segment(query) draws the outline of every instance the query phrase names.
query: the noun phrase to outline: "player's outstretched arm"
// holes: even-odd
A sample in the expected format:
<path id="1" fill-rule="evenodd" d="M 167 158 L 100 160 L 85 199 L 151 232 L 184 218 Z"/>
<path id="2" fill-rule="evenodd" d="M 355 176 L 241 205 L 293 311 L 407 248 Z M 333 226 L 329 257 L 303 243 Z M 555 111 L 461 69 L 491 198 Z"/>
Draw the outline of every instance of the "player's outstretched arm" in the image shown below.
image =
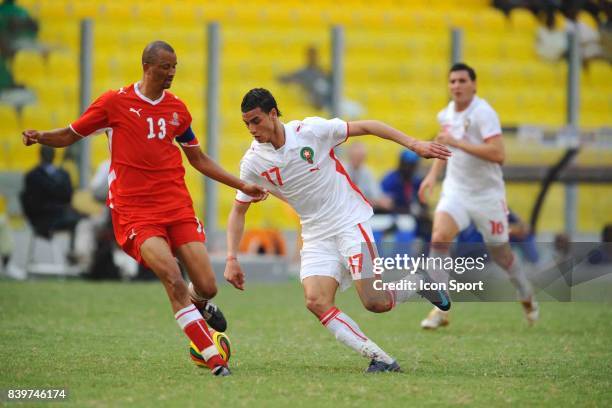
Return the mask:
<path id="1" fill-rule="evenodd" d="M 451 154 L 447 147 L 440 143 L 432 142 L 419 141 L 392 127 L 378 120 L 363 120 L 361 121 L 353 121 L 348 124 L 349 136 L 374 135 L 387 140 L 391 140 L 413 151 L 423 158 L 437 158 L 445 161 Z"/>
<path id="2" fill-rule="evenodd" d="M 493 162 L 502 165 L 505 159 L 505 150 L 501 134 L 488 137 L 483 144 L 474 144 L 462 139 L 456 139 L 449 134 L 448 131 L 443 129 L 437 136 L 436 140 L 440 143 L 458 148 L 481 159 Z"/>
<path id="3" fill-rule="evenodd" d="M 240 242 L 243 235 L 246 213 L 251 203 L 246 203 L 235 201 L 228 219 L 227 232 L 227 253 L 226 266 L 224 274 L 225 279 L 235 287 L 240 290 L 244 290 L 244 273 L 241 268 L 237 258 L 238 251 Z"/>
<path id="4" fill-rule="evenodd" d="M 254 201 L 260 201 L 266 199 L 268 195 L 268 191 L 264 188 L 255 184 L 250 184 L 231 174 L 226 171 L 213 160 L 205 154 L 196 146 L 188 146 L 183 149 L 191 165 L 197 170 L 206 176 L 226 185 L 237 189 L 254 198 Z"/>
<path id="5" fill-rule="evenodd" d="M 56 129 L 48 131 L 26 130 L 22 132 L 22 141 L 25 146 L 29 146 L 37 143 L 53 147 L 65 147 L 71 145 L 81 139 L 82 137 L 74 132 L 70 127 L 64 127 L 66 128 Z"/>

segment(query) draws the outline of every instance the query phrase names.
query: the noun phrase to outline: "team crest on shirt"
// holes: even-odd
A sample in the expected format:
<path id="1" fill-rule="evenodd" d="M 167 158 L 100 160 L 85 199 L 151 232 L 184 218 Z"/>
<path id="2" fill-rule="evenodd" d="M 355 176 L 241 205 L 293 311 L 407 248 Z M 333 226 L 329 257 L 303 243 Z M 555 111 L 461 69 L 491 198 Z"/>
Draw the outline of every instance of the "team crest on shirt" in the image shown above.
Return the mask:
<path id="1" fill-rule="evenodd" d="M 300 151 L 300 157 L 304 160 L 308 162 L 309 164 L 313 164 L 314 162 L 314 152 L 312 148 L 308 147 L 303 147 Z"/>
<path id="2" fill-rule="evenodd" d="M 467 131 L 471 123 L 470 119 L 469 118 L 465 118 L 463 123 L 464 131 L 464 132 L 468 132 Z"/>
<path id="3" fill-rule="evenodd" d="M 171 121 L 169 122 L 170 124 L 175 126 L 179 126 L 179 117 L 178 113 L 174 112 L 173 113 L 173 117 Z"/>

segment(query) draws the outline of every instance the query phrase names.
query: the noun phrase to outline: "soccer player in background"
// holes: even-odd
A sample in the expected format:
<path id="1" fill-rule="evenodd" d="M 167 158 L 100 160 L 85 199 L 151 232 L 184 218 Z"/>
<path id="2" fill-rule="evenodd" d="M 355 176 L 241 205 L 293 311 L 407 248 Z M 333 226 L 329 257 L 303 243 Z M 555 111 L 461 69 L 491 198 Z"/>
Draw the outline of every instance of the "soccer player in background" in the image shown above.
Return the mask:
<path id="1" fill-rule="evenodd" d="M 459 232 L 473 222 L 483 238 L 494 261 L 507 272 L 511 282 L 516 287 L 528 324 L 532 324 L 539 318 L 539 309 L 534 297 L 532 288 L 510 247 L 505 189 L 501 166 L 505 159 L 505 154 L 500 123 L 497 113 L 487 102 L 476 95 L 477 82 L 475 70 L 462 62 L 452 65 L 449 74 L 449 89 L 452 99 L 448 106 L 438 114 L 438 121 L 442 129 L 435 140 L 450 147 L 453 154 L 448 163 L 440 200 L 435 211 L 430 258 L 449 256 L 449 247 Z M 436 160 L 419 188 L 419 198 L 424 203 L 447 161 Z M 421 323 L 422 328 L 433 329 L 448 325 L 448 312 L 435 309 Z M 449 277 L 446 270 L 431 271 L 432 278 L 439 282 L 448 282 Z"/>
<path id="2" fill-rule="evenodd" d="M 304 290 L 306 306 L 338 340 L 371 360 L 367 372 L 400 371 L 397 362 L 366 336 L 356 323 L 333 304 L 338 288 L 345 290 L 354 279 L 358 295 L 367 310 L 378 313 L 389 311 L 398 303 L 405 302 L 414 291 L 403 290 L 383 291 L 373 286 L 374 277 L 367 277 L 373 270 L 369 267 L 377 256 L 371 228 L 368 221 L 373 215 L 372 207 L 352 181 L 332 150 L 349 137 L 370 134 L 395 142 L 412 150 L 424 157 L 444 160 L 451 154 L 442 144 L 417 141 L 381 122 L 373 120 L 346 122 L 339 119 L 327 120 L 315 117 L 283 124 L 280 120 L 280 113 L 273 95 L 267 90 L 258 88 L 251 90 L 244 96 L 241 107 L 243 121 L 255 139 L 241 161 L 240 178 L 253 183 L 262 183 L 271 193 L 290 204 L 300 217 L 303 241 L 300 276 Z M 256 197 L 239 190 L 228 220 L 228 251 L 225 278 L 240 290 L 244 290 L 244 274 L 236 257 L 244 226 L 246 212 Z M 442 292 L 420 294 L 446 311 L 451 305 Z"/>
<path id="3" fill-rule="evenodd" d="M 22 133 L 23 142 L 27 146 L 37 143 L 54 147 L 65 147 L 100 131 L 106 131 L 111 157 L 107 204 L 111 210 L 115 238 L 125 252 L 154 271 L 164 285 L 178 324 L 200 351 L 213 374 L 223 376 L 231 374 L 212 341 L 204 314 L 212 328 L 224 331 L 227 323 L 218 308 L 207 301 L 217 293 L 215 279 L 205 245 L 205 232 L 193 209 L 192 201 L 184 181 L 185 172 L 177 142 L 193 167 L 203 174 L 252 196 L 257 200 L 264 199 L 267 193 L 262 187 L 245 182 L 228 173 L 200 150 L 198 141 L 191 128 L 191 115 L 183 102 L 168 91 L 176 73 L 177 58 L 172 46 L 162 41 L 156 41 L 147 45 L 142 54 L 143 77 L 141 81 L 119 89 L 106 92 L 95 101 L 80 118 L 65 128 L 47 131 L 27 130 Z M 193 284 L 188 287 L 183 280 L 175 255 L 185 267 Z"/>

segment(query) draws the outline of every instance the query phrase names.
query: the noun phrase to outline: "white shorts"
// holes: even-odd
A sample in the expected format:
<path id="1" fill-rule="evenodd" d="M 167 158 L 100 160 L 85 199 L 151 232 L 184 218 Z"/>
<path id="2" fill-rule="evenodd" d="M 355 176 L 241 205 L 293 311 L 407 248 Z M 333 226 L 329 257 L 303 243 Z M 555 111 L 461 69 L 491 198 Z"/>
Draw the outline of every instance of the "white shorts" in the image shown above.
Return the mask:
<path id="1" fill-rule="evenodd" d="M 471 198 L 467 200 L 465 196 L 451 193 L 447 193 L 443 192 L 439 202 L 436 208 L 436 212 L 445 212 L 451 215 L 458 226 L 460 231 L 468 227 L 471 220 L 482 235 L 485 243 L 491 243 L 495 244 L 508 242 L 509 233 L 508 230 L 508 211 L 504 196 L 494 196 L 475 199 Z"/>
<path id="2" fill-rule="evenodd" d="M 308 241 L 304 241 L 301 253 L 301 264 L 300 277 L 302 281 L 306 278 L 312 276 L 328 276 L 334 278 L 338 283 L 341 290 L 346 290 L 351 284 L 352 280 L 362 279 L 363 272 L 371 272 L 373 268 L 373 260 L 378 254 L 370 225 L 367 221 L 346 229 L 331 237 L 323 239 Z"/>

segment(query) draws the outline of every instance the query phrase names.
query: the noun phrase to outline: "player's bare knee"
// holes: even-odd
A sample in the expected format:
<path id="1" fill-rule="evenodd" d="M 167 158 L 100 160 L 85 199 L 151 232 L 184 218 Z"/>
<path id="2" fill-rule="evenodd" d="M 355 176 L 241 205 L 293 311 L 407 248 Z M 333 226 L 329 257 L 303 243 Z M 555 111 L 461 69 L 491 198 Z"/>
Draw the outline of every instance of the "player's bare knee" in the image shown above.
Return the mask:
<path id="1" fill-rule="evenodd" d="M 306 296 L 306 306 L 308 310 L 318 317 L 322 315 L 331 308 L 331 304 L 321 297 L 317 296 Z"/>
<path id="2" fill-rule="evenodd" d="M 374 313 L 382 313 L 390 311 L 392 307 L 391 301 L 379 300 L 371 299 L 373 300 L 369 300 L 361 301 L 366 309 L 367 310 Z"/>
<path id="3" fill-rule="evenodd" d="M 208 283 L 208 282 L 204 284 L 199 284 L 196 288 L 197 293 L 201 296 L 206 299 L 211 299 L 216 296 L 218 290 L 215 283 L 213 282 Z"/>

